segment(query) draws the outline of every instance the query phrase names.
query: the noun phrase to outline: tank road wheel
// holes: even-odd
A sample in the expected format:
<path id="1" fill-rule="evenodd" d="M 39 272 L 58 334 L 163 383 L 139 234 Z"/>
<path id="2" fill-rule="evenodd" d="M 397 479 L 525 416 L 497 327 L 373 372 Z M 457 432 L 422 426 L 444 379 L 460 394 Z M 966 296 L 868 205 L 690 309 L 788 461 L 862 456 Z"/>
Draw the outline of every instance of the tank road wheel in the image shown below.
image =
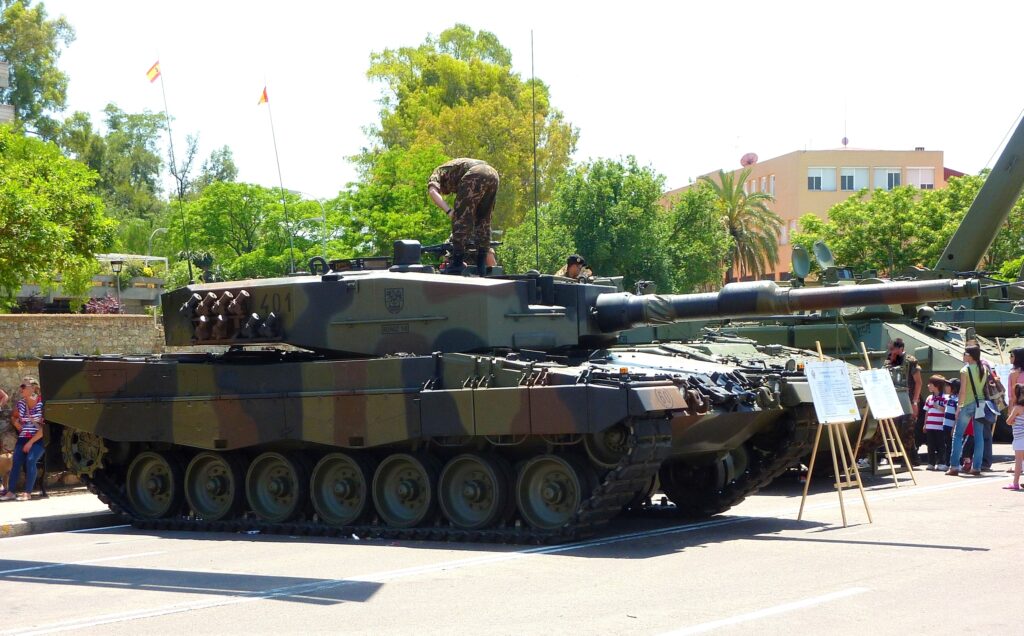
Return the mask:
<path id="1" fill-rule="evenodd" d="M 132 462 L 128 469 L 126 479 L 127 496 L 136 514 L 140 517 L 148 519 L 156 519 L 170 516 L 179 510 L 183 500 L 183 472 L 180 462 L 172 455 L 148 451 L 139 454 Z"/>
<path id="2" fill-rule="evenodd" d="M 555 530 L 569 523 L 582 502 L 590 496 L 594 480 L 591 474 L 571 460 L 555 455 L 547 454 L 532 458 L 523 465 L 519 472 L 515 492 L 517 506 L 524 520 L 531 526 L 540 530 Z"/>
<path id="3" fill-rule="evenodd" d="M 598 433 L 584 435 L 584 445 L 587 455 L 596 466 L 607 469 L 615 468 L 628 451 L 630 446 L 630 430 L 625 424 L 620 423 Z"/>
<path id="4" fill-rule="evenodd" d="M 380 463 L 373 478 L 372 495 L 377 512 L 388 525 L 399 528 L 409 528 L 420 524 L 432 514 L 436 504 L 437 467 L 434 461 L 428 457 L 400 453 L 389 456 Z"/>
<path id="5" fill-rule="evenodd" d="M 473 454 L 462 454 L 450 460 L 444 468 L 439 479 L 438 492 L 439 504 L 445 516 L 457 529 L 476 530 L 490 527 L 501 521 L 509 510 L 510 496 L 510 467 L 501 457 Z"/>
<path id="6" fill-rule="evenodd" d="M 102 467 L 103 460 L 108 451 L 102 438 L 92 433 L 65 428 L 63 432 L 61 445 L 63 457 L 66 465 L 70 470 L 81 476 L 91 476 Z"/>
<path id="7" fill-rule="evenodd" d="M 313 506 L 320 518 L 326 523 L 337 526 L 355 523 L 364 515 L 368 508 L 370 498 L 369 489 L 369 479 L 373 472 L 372 467 L 361 459 L 342 453 L 332 453 L 323 457 L 313 469 L 310 481 L 310 490 Z"/>
<path id="8" fill-rule="evenodd" d="M 308 479 L 306 466 L 295 458 L 285 454 L 273 452 L 266 452 L 256 457 L 248 469 L 245 480 L 246 498 L 252 511 L 263 520 L 277 523 L 287 521 L 295 516 L 302 510 L 307 498 Z"/>
<path id="9" fill-rule="evenodd" d="M 243 502 L 244 469 L 234 457 L 212 452 L 202 452 L 195 456 L 188 466 L 185 475 L 185 496 L 192 510 L 204 520 L 215 521 L 233 517 L 239 510 Z"/>

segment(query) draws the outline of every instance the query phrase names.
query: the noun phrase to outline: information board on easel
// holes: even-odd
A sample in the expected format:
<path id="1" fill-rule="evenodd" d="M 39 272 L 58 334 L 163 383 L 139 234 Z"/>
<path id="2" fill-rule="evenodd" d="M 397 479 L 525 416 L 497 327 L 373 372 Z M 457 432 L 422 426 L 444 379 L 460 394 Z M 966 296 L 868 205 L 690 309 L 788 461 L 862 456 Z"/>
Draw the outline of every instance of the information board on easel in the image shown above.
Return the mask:
<path id="1" fill-rule="evenodd" d="M 797 520 L 801 519 L 812 478 L 823 428 L 827 428 L 834 474 L 834 485 L 837 490 L 844 527 L 848 526 L 842 490 L 855 486 L 859 489 L 869 522 L 873 522 L 857 467 L 855 453 L 844 425 L 858 420 L 860 415 L 853 392 L 847 365 L 842 361 L 825 361 L 818 343 L 819 361 L 807 363 L 805 369 L 818 422 L 809 467 Z"/>
<path id="2" fill-rule="evenodd" d="M 878 422 L 879 431 L 895 486 L 900 487 L 894 464 L 895 458 L 903 458 L 906 469 L 915 485 L 916 479 L 911 462 L 899 434 L 895 419 L 905 415 L 890 373 L 887 369 L 869 369 L 859 372 L 870 412 Z M 865 423 L 869 414 L 865 413 Z M 868 360 L 865 349 L 865 360 Z"/>
<path id="3" fill-rule="evenodd" d="M 831 361 L 808 361 L 805 368 L 818 421 L 824 424 L 836 424 L 856 421 L 859 417 L 859 412 L 853 392 L 846 363 L 840 360 Z"/>

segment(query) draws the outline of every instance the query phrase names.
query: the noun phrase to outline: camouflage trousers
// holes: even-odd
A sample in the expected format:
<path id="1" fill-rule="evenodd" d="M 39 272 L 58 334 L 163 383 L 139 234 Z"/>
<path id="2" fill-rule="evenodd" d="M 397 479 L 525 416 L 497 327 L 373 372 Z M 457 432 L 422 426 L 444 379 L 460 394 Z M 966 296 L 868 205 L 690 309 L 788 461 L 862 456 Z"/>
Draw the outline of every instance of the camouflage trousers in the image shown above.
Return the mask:
<path id="1" fill-rule="evenodd" d="M 476 247 L 486 252 L 490 244 L 491 235 L 491 219 L 499 183 L 499 175 L 490 165 L 482 164 L 471 168 L 463 175 L 457 187 L 452 219 L 452 235 L 451 240 L 454 253 L 466 255 L 467 244 L 470 239 Z"/>
<path id="2" fill-rule="evenodd" d="M 917 427 L 909 414 L 894 419 L 900 439 L 909 456 L 912 465 L 918 465 L 920 460 L 917 450 L 919 445 L 915 438 L 915 431 Z M 859 451 L 859 457 L 866 457 L 879 448 L 883 447 L 881 436 L 881 429 L 876 429 L 875 434 L 871 437 L 862 441 Z"/>

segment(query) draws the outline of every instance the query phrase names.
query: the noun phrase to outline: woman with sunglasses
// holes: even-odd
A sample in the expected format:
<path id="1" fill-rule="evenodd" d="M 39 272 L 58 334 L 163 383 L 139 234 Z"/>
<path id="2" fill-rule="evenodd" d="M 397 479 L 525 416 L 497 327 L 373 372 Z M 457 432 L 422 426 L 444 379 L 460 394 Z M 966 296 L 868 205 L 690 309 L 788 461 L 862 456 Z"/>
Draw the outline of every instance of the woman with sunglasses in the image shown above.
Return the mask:
<path id="1" fill-rule="evenodd" d="M 17 498 L 20 502 L 31 499 L 31 493 L 34 488 L 38 461 L 44 451 L 43 439 L 43 402 L 40 395 L 39 384 L 34 378 L 25 378 L 20 386 L 21 399 L 17 405 L 18 416 L 14 422 L 20 434 L 14 448 L 11 471 L 8 477 L 8 491 L 0 497 L 3 502 Z M 23 464 L 26 477 L 23 492 L 16 495 L 15 491 Z"/>

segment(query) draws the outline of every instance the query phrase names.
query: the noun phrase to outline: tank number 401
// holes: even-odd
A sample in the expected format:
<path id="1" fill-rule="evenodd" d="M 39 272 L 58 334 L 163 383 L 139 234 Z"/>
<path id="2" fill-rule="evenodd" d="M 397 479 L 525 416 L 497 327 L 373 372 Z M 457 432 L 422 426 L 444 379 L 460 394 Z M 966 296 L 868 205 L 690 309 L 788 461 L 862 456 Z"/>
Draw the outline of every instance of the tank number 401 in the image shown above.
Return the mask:
<path id="1" fill-rule="evenodd" d="M 279 315 L 283 311 L 292 312 L 291 297 L 290 292 L 282 294 L 276 293 L 264 295 L 259 306 L 262 314 L 266 315 L 271 311 Z"/>

